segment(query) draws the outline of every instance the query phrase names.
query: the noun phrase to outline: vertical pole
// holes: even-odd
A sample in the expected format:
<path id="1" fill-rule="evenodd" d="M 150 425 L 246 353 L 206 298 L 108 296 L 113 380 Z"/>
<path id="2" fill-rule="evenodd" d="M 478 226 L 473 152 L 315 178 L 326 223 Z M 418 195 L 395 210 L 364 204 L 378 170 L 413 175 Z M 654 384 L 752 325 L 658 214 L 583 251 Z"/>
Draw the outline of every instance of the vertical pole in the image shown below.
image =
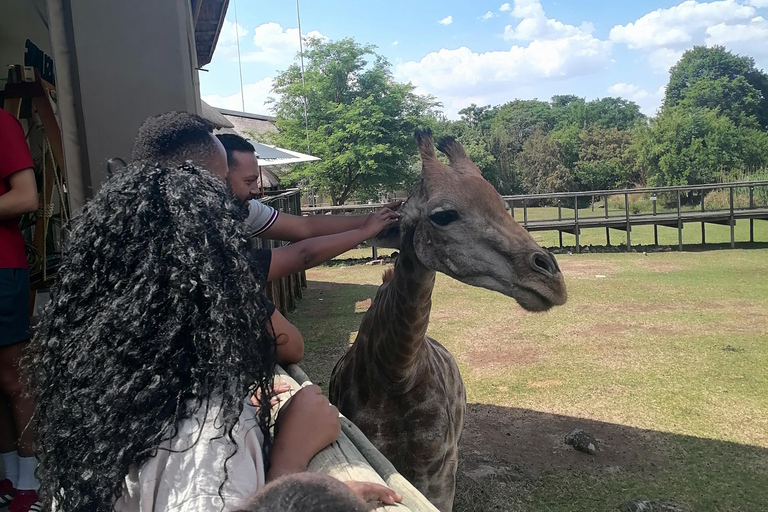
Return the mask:
<path id="1" fill-rule="evenodd" d="M 305 73 L 303 53 L 303 44 L 300 17 L 299 0 L 296 0 L 297 20 L 300 49 L 301 76 L 303 89 L 305 86 L 305 78 L 304 73 Z M 308 122 L 307 99 L 305 94 L 303 97 L 303 101 L 307 147 L 307 153 L 310 154 L 310 143 L 308 126 Z M 302 91 L 303 95 L 306 91 Z"/>
<path id="2" fill-rule="evenodd" d="M 557 201 L 558 203 L 558 221 L 562 221 L 562 208 L 561 201 L 558 197 Z M 563 246 L 563 233 L 561 229 L 558 230 L 559 238 L 559 246 L 562 250 Z"/>
<path id="3" fill-rule="evenodd" d="M 706 244 L 705 231 L 705 222 L 701 222 L 701 231 L 702 245 Z M 701 192 L 701 212 L 705 212 L 705 194 L 703 189 Z"/>
<path id="4" fill-rule="evenodd" d="M 626 232 L 627 252 L 631 252 L 631 226 L 630 221 L 629 210 L 628 193 L 625 193 L 625 209 L 626 227 L 625 225 Z"/>
<path id="5" fill-rule="evenodd" d="M 574 234 L 575 232 L 576 254 L 580 253 L 580 238 L 579 219 L 578 196 L 574 196 L 574 201 L 575 201 L 574 205 L 575 225 Z"/>
<path id="6" fill-rule="evenodd" d="M 609 216 L 608 209 L 608 197 L 606 194 L 604 197 L 603 195 L 604 211 L 605 216 L 606 220 Z M 605 229 L 606 233 L 606 242 L 607 246 L 611 247 L 610 236 L 610 229 L 607 225 Z"/>
<path id="7" fill-rule="evenodd" d="M 749 187 L 749 208 L 752 209 L 754 208 L 754 187 Z M 750 217 L 750 242 L 754 242 L 754 219 Z"/>
<path id="8" fill-rule="evenodd" d="M 734 205 L 734 188 L 732 185 L 729 189 L 730 216 L 730 236 L 731 242 L 730 244 L 731 248 L 735 248 L 735 234 L 734 230 L 735 228 Z"/>
<path id="9" fill-rule="evenodd" d="M 683 251 L 683 247 L 682 228 L 683 230 L 681 211 L 681 192 L 679 189 L 677 192 L 677 206 L 678 228 L 678 246 L 679 251 Z"/>
<path id="10" fill-rule="evenodd" d="M 527 200 L 524 199 L 523 201 L 524 219 L 524 227 L 527 227 L 528 220 L 527 205 Z"/>
<path id="11" fill-rule="evenodd" d="M 654 245 L 657 246 L 659 245 L 658 240 L 658 226 L 654 220 Z M 652 200 L 653 208 L 653 216 L 656 216 L 657 212 L 657 202 L 655 199 L 653 202 Z"/>

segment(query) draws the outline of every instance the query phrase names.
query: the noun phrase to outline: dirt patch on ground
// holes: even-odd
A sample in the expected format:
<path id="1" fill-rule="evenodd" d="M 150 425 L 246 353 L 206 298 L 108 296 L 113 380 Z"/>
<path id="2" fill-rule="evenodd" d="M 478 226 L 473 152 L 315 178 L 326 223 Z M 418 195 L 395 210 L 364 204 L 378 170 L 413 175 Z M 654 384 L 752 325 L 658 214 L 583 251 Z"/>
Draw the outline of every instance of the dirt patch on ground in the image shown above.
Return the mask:
<path id="1" fill-rule="evenodd" d="M 464 358 L 467 364 L 475 370 L 484 371 L 494 371 L 507 368 L 511 368 L 530 365 L 540 361 L 543 357 L 540 349 L 526 342 L 513 342 L 502 346 L 472 349 L 468 352 Z"/>
<path id="2" fill-rule="evenodd" d="M 620 267 L 614 263 L 603 261 L 581 260 L 562 257 L 558 259 L 558 263 L 563 273 L 566 278 L 595 279 L 597 275 L 606 276 L 614 275 L 620 271 Z"/>
<path id="3" fill-rule="evenodd" d="M 590 325 L 583 326 L 570 326 L 563 329 L 567 336 L 586 336 L 597 339 L 609 339 L 614 340 L 623 336 L 636 335 L 667 337 L 665 336 L 678 336 L 691 334 L 690 328 L 688 328 L 684 325 L 677 326 L 673 325 L 651 325 L 641 322 L 603 322 Z"/>
<path id="4" fill-rule="evenodd" d="M 665 261 L 652 257 L 644 257 L 644 258 L 636 260 L 636 264 L 639 268 L 659 273 L 667 273 L 680 271 L 686 268 L 685 265 L 673 263 L 669 261 Z"/>
<path id="5" fill-rule="evenodd" d="M 481 468 L 498 468 L 498 473 L 503 474 L 512 468 L 522 476 L 536 477 L 545 471 L 555 469 L 575 470 L 595 473 L 632 471 L 653 466 L 658 467 L 667 465 L 662 444 L 654 432 L 621 425 L 522 409 L 481 404 L 469 404 L 460 449 L 462 473 L 471 474 Z M 599 450 L 595 456 L 578 452 L 563 442 L 564 436 L 574 428 L 582 428 L 597 439 Z"/>

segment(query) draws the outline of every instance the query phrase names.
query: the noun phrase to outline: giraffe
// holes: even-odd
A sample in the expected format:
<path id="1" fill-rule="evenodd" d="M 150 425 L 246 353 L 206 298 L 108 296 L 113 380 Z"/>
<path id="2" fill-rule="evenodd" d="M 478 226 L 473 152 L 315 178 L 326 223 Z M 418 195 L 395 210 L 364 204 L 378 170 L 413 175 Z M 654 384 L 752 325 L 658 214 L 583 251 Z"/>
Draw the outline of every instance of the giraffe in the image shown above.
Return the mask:
<path id="1" fill-rule="evenodd" d="M 440 139 L 436 147 L 448 157 L 449 166 L 440 162 L 435 154 L 431 130 L 415 133 L 422 163 L 421 179 L 400 209 L 401 218 L 398 224 L 381 233 L 373 242 L 377 246 L 396 248 L 400 250 L 394 269 L 387 272 L 370 308 L 365 315 L 354 343 L 333 369 L 329 393 L 331 403 L 358 426 L 404 477 L 411 481 L 440 511 L 449 512 L 453 505 L 459 441 L 466 407 L 466 392 L 455 359 L 440 343 L 426 336 L 436 271 L 468 284 L 496 291 L 514 298 L 527 311 L 542 311 L 565 303 L 567 295 L 563 277 L 553 255 L 536 244 L 528 233 L 507 213 L 503 200 L 467 156 L 461 144 L 449 137 Z"/>

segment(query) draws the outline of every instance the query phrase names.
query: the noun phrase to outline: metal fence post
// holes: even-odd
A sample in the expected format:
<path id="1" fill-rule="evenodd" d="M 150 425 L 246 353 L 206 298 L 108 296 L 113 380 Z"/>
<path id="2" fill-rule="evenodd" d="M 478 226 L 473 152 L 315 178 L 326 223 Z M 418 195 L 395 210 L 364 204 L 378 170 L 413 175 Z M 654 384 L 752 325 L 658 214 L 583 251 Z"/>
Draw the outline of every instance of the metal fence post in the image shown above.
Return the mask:
<path id="1" fill-rule="evenodd" d="M 626 227 L 626 232 L 627 252 L 631 252 L 631 228 L 629 210 L 628 193 L 625 193 L 625 208 L 626 224 L 625 229 Z"/>
<path id="2" fill-rule="evenodd" d="M 678 228 L 678 247 L 679 251 L 683 251 L 683 243 L 682 232 L 683 226 L 681 210 L 681 192 L 679 189 L 677 192 L 677 206 Z"/>
<path id="3" fill-rule="evenodd" d="M 749 189 L 749 208 L 754 210 L 754 187 L 750 186 Z M 754 242 L 754 219 L 750 218 L 750 242 Z"/>
<path id="4" fill-rule="evenodd" d="M 609 217 L 608 206 L 608 196 L 604 194 L 603 198 L 604 208 L 604 215 L 606 219 Z M 606 243 L 609 248 L 611 246 L 610 237 L 610 229 L 607 225 L 605 229 L 606 233 Z"/>
<path id="5" fill-rule="evenodd" d="M 705 222 L 701 223 L 702 245 L 706 244 L 705 237 Z M 701 203 L 701 212 L 705 212 L 705 205 L 704 198 L 705 200 L 704 190 L 702 190 Z"/>
<path id="6" fill-rule="evenodd" d="M 558 197 L 557 201 L 558 205 L 558 221 L 562 221 L 562 206 L 561 201 Z M 562 250 L 563 246 L 563 233 L 562 229 L 558 229 L 559 239 L 559 246 Z"/>
<path id="7" fill-rule="evenodd" d="M 575 238 L 575 242 L 576 246 L 575 250 L 577 254 L 580 253 L 580 238 L 579 219 L 578 196 L 574 196 L 574 202 L 575 200 L 574 208 L 575 230 L 574 228 Z"/>
<path id="8" fill-rule="evenodd" d="M 731 240 L 730 244 L 731 248 L 735 248 L 735 228 L 734 205 L 734 186 L 729 186 L 730 218 L 730 236 Z"/>

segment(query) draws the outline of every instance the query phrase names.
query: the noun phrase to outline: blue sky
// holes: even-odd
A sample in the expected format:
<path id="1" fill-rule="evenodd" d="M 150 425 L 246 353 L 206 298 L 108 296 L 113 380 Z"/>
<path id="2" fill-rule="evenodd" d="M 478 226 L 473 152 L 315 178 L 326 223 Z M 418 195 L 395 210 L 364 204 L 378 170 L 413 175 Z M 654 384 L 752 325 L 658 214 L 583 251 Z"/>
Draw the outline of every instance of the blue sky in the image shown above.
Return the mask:
<path id="1" fill-rule="evenodd" d="M 419 92 L 433 94 L 443 103 L 446 114 L 456 119 L 458 110 L 472 103 L 495 105 L 518 98 L 548 100 L 553 94 L 576 94 L 590 99 L 606 96 L 621 96 L 635 101 L 651 116 L 660 105 L 670 68 L 685 50 L 695 45 L 723 45 L 734 52 L 754 57 L 759 68 L 768 69 L 768 0 L 668 1 L 547 0 L 475 1 L 392 0 L 388 2 L 300 0 L 302 34 L 334 39 L 353 37 L 359 42 L 374 44 L 391 63 L 397 80 L 413 82 Z M 236 42 L 240 43 L 246 112 L 268 114 L 272 77 L 292 63 L 298 51 L 296 4 L 294 0 L 230 0 L 229 8 L 213 60 L 200 75 L 202 99 L 215 106 L 242 111 Z M 238 23 L 235 27 L 235 1 Z"/>

